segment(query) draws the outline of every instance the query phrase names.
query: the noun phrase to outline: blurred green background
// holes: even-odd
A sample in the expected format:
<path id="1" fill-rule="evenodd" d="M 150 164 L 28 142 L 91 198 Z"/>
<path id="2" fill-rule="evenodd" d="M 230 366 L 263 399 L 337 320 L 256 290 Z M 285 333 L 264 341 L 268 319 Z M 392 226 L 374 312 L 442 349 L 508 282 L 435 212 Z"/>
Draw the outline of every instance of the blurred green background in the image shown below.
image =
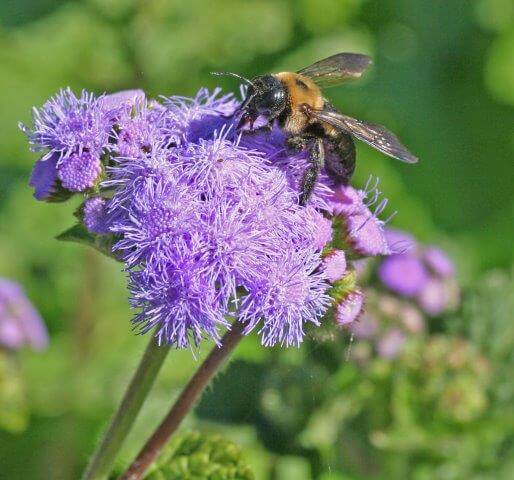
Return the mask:
<path id="1" fill-rule="evenodd" d="M 300 350 L 263 349 L 255 336 L 245 339 L 226 375 L 221 376 L 185 427 L 218 432 L 237 443 L 257 479 L 338 480 L 378 478 L 453 479 L 514 478 L 513 395 L 507 372 L 514 366 L 514 343 L 512 261 L 514 238 L 513 206 L 514 96 L 514 5 L 511 0 L 260 0 L 256 1 L 144 0 L 0 0 L 0 275 L 20 281 L 45 319 L 51 335 L 50 349 L 40 354 L 24 350 L 16 358 L 24 385 L 19 397 L 16 421 L 0 431 L 0 479 L 77 479 L 119 398 L 148 340 L 131 334 L 124 276 L 119 266 L 93 251 L 55 241 L 54 237 L 72 224 L 71 215 L 79 200 L 53 206 L 34 201 L 27 180 L 36 156 L 28 152 L 26 140 L 17 127 L 17 121 L 30 121 L 30 111 L 63 86 L 109 92 L 126 88 L 142 88 L 150 95 L 192 95 L 201 86 L 238 89 L 233 80 L 210 76 L 209 71 L 233 71 L 249 76 L 267 71 L 294 70 L 341 50 L 372 54 L 376 65 L 363 81 L 328 91 L 328 97 L 347 114 L 389 126 L 422 161 L 415 167 L 398 164 L 360 144 L 356 183 L 363 184 L 370 174 L 381 177 L 381 188 L 390 201 L 390 211 L 398 210 L 392 224 L 413 232 L 420 240 L 443 245 L 457 262 L 464 303 L 459 311 L 430 325 L 430 335 L 411 343 L 416 355 L 388 362 L 378 359 L 363 367 L 345 359 L 348 338 L 321 343 L 311 339 Z M 131 458 L 198 363 L 186 352 L 173 352 L 122 454 L 121 463 Z M 467 346 L 456 372 L 443 365 L 457 338 Z M 488 369 L 482 382 L 474 363 L 483 357 Z M 455 396 L 441 397 L 447 385 L 457 385 Z M 411 359 L 435 357 L 429 366 Z"/>

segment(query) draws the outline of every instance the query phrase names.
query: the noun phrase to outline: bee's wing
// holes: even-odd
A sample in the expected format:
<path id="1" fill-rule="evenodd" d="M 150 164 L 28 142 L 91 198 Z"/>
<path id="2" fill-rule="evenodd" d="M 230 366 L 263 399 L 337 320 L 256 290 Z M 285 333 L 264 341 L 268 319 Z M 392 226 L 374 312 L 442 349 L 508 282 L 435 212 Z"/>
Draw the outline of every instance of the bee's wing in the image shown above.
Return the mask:
<path id="1" fill-rule="evenodd" d="M 403 146 L 397 137 L 383 126 L 366 122 L 352 118 L 339 112 L 328 109 L 324 110 L 315 110 L 309 108 L 306 113 L 320 121 L 330 124 L 335 128 L 347 132 L 385 154 L 391 157 L 407 163 L 418 163 L 418 158 L 411 154 L 405 146 Z"/>
<path id="2" fill-rule="evenodd" d="M 362 74 L 372 63 L 371 58 L 363 54 L 349 53 L 339 53 L 317 62 L 297 72 L 312 79 L 315 83 L 322 87 L 326 87 L 333 86 L 348 80 L 360 78 Z"/>

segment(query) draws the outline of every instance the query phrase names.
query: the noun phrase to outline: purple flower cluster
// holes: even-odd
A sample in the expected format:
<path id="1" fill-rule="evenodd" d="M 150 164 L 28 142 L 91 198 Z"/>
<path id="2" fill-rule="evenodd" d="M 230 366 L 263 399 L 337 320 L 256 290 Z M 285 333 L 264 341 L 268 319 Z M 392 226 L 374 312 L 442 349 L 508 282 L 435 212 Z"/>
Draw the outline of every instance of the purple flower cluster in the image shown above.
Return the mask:
<path id="1" fill-rule="evenodd" d="M 309 162 L 307 151 L 293 152 L 287 149 L 283 132 L 277 126 L 271 130 L 236 131 L 234 114 L 240 103 L 232 96 L 202 89 L 194 98 L 171 97 L 159 102 L 147 100 L 141 91 L 129 91 L 97 98 L 85 92 L 78 98 L 69 90 L 65 90 L 34 112 L 34 129 L 23 128 L 33 149 L 47 152 L 35 165 L 31 180 L 37 199 L 50 199 L 59 190 L 85 193 L 87 197 L 80 210 L 83 223 L 92 234 L 113 236 L 115 255 L 124 261 L 129 280 L 132 306 L 140 311 L 133 320 L 138 332 L 154 331 L 159 341 L 181 348 L 197 344 L 205 337 L 219 341 L 219 330 L 234 321 L 244 322 L 246 333 L 258 329 L 264 345 L 298 345 L 303 339 L 306 324 L 318 324 L 328 310 L 341 325 L 353 322 L 362 312 L 365 297 L 354 281 L 350 260 L 391 253 L 378 215 L 387 204 L 379 201 L 376 188 L 357 190 L 350 186 L 335 186 L 323 171 L 307 207 L 298 205 L 300 183 Z"/>
<path id="2" fill-rule="evenodd" d="M 458 289 L 455 279 L 455 269 L 454 265 L 445 252 L 434 246 L 423 247 L 416 242 L 412 236 L 400 231 L 391 229 L 386 232 L 389 245 L 394 253 L 382 261 L 379 267 L 378 274 L 381 281 L 387 288 L 403 297 L 415 299 L 424 312 L 430 316 L 437 316 L 455 305 L 458 301 Z"/>
<path id="3" fill-rule="evenodd" d="M 35 349 L 42 349 L 47 346 L 48 340 L 46 328 L 42 319 L 30 302 L 20 285 L 4 278 L 0 278 L 0 347 L 12 349 L 19 349 L 25 345 L 29 345 Z"/>
<path id="4" fill-rule="evenodd" d="M 379 219 L 379 215 L 383 212 L 387 205 L 387 199 L 380 200 L 380 192 L 376 186 L 368 187 L 361 191 L 351 186 L 341 185 L 336 187 L 333 194 L 330 198 L 329 208 L 341 227 L 341 240 L 346 247 L 363 257 L 383 255 L 390 255 L 392 251 L 386 237 L 384 226 L 386 222 Z"/>
<path id="5" fill-rule="evenodd" d="M 90 93 L 84 91 L 78 97 L 69 89 L 65 89 L 49 100 L 39 109 L 33 108 L 33 127 L 29 128 L 23 124 L 19 126 L 27 136 L 32 150 L 45 152 L 34 166 L 29 184 L 35 189 L 34 195 L 37 200 L 52 200 L 60 189 L 71 193 L 87 191 L 95 186 L 101 178 L 103 170 L 103 156 L 110 151 L 115 122 L 123 113 L 127 114 L 128 107 L 139 91 L 123 92 L 110 96 L 96 97 Z"/>
<path id="6" fill-rule="evenodd" d="M 231 96 L 220 97 L 203 90 L 193 99 L 171 98 L 164 101 L 165 109 L 155 104 L 141 105 L 134 115 L 120 122 L 118 136 L 124 143 L 119 149 L 105 185 L 117 188 L 110 202 L 109 213 L 112 217 L 111 232 L 121 237 L 114 247 L 123 257 L 129 273 L 132 305 L 141 310 L 134 320 L 141 332 L 156 328 L 158 340 L 181 347 L 196 344 L 205 336 L 219 340 L 219 327 L 228 325 L 232 317 L 246 324 L 246 334 L 257 327 L 264 345 L 297 345 L 303 340 L 305 323 L 317 323 L 329 306 L 328 283 L 320 266 L 322 249 L 331 238 L 331 225 L 315 207 L 299 207 L 297 194 L 286 171 L 254 141 L 253 148 L 234 133 L 229 116 L 238 105 Z M 277 154 L 286 155 L 283 144 L 275 149 Z M 142 148 L 141 139 L 151 139 Z"/>

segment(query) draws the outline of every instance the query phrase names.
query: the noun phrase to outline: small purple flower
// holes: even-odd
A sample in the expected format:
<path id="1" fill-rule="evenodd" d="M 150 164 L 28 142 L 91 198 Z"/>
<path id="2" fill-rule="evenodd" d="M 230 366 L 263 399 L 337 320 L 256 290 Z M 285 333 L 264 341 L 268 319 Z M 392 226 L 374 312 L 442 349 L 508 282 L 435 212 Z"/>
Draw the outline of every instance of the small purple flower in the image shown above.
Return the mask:
<path id="1" fill-rule="evenodd" d="M 431 316 L 436 316 L 444 312 L 449 304 L 449 295 L 447 290 L 447 286 L 441 279 L 432 278 L 427 281 L 423 287 L 418 293 L 417 298 L 420 306 L 424 312 Z"/>
<path id="2" fill-rule="evenodd" d="M 33 168 L 29 182 L 29 186 L 34 187 L 34 198 L 37 200 L 47 200 L 56 192 L 57 172 L 56 168 L 58 159 L 58 156 L 55 154 L 46 159 L 41 159 L 36 162 Z"/>
<path id="3" fill-rule="evenodd" d="M 377 352 L 379 356 L 385 359 L 394 359 L 401 353 L 403 349 L 407 339 L 405 334 L 399 329 L 394 328 L 385 333 L 380 339 L 377 343 Z"/>
<path id="4" fill-rule="evenodd" d="M 96 97 L 84 90 L 78 98 L 70 89 L 65 89 L 49 100 L 39 109 L 33 108 L 33 129 L 31 129 L 20 123 L 20 128 L 28 137 L 32 150 L 46 152 L 36 164 L 29 184 L 35 188 L 35 198 L 48 201 L 55 192 L 56 185 L 70 192 L 82 192 L 94 186 L 102 172 L 101 156 L 111 151 L 114 125 L 123 113 L 128 116 L 129 106 L 127 98 L 112 96 Z M 56 184 L 58 178 L 61 184 Z"/>
<path id="5" fill-rule="evenodd" d="M 346 271 L 347 265 L 345 252 L 341 250 L 334 250 L 327 255 L 323 260 L 323 266 L 322 264 L 323 271 L 327 279 L 331 284 L 343 278 Z"/>
<path id="6" fill-rule="evenodd" d="M 356 321 L 363 310 L 364 304 L 364 295 L 360 290 L 355 290 L 347 293 L 339 302 L 336 307 L 335 318 L 338 325 L 347 325 Z"/>
<path id="7" fill-rule="evenodd" d="M 165 144 L 165 141 L 163 136 L 166 128 L 166 120 L 165 111 L 154 104 L 150 104 L 142 99 L 138 99 L 132 110 L 121 116 L 117 124 L 117 128 L 114 134 L 115 142 L 113 149 L 118 157 L 127 158 L 140 158 L 145 159 Z"/>
<path id="8" fill-rule="evenodd" d="M 83 220 L 86 227 L 91 233 L 100 234 L 105 234 L 110 233 L 110 224 L 108 216 L 107 201 L 101 197 L 93 197 L 86 200 L 83 207 Z"/>
<path id="9" fill-rule="evenodd" d="M 160 344 L 168 343 L 178 348 L 185 348 L 192 344 L 197 344 L 205 336 L 219 342 L 219 326 L 228 326 L 224 311 L 218 300 L 215 285 L 204 281 L 203 264 L 197 260 L 186 243 L 177 240 L 176 249 L 167 253 L 158 267 L 150 265 L 144 270 L 132 272 L 130 286 L 132 294 L 131 303 L 134 308 L 140 308 L 140 313 L 134 318 L 134 324 L 144 333 L 157 327 L 156 336 Z"/>
<path id="10" fill-rule="evenodd" d="M 209 139 L 232 124 L 231 117 L 239 104 L 232 94 L 220 96 L 221 89 L 217 88 L 212 93 L 205 89 L 200 89 L 195 98 L 177 97 L 177 96 L 166 98 L 164 104 L 168 112 L 167 129 L 167 141 L 177 145 L 187 144 L 189 142 L 197 142 L 201 139 Z"/>
<path id="11" fill-rule="evenodd" d="M 335 189 L 331 199 L 330 200 L 330 204 L 333 214 L 348 217 L 352 215 L 363 215 L 368 214 L 369 210 L 365 203 L 367 196 L 365 191 L 356 189 L 350 186 L 340 185 Z"/>
<path id="12" fill-rule="evenodd" d="M 429 279 L 428 274 L 422 262 L 415 257 L 408 254 L 397 254 L 384 259 L 379 268 L 378 274 L 380 279 L 385 286 L 391 290 L 403 296 L 410 297 L 414 296 L 420 292 L 424 287 Z"/>
<path id="13" fill-rule="evenodd" d="M 451 260 L 444 251 L 436 247 L 432 246 L 425 249 L 423 253 L 423 259 L 426 264 L 431 271 L 437 276 L 444 278 L 449 278 L 454 276 L 455 272 L 455 266 Z"/>
<path id="14" fill-rule="evenodd" d="M 438 315 L 458 303 L 458 294 L 450 293 L 458 289 L 453 279 L 455 272 L 455 266 L 445 252 L 438 248 L 432 246 L 424 248 L 418 244 L 411 235 L 398 230 L 388 229 L 386 233 L 389 244 L 396 253 L 383 260 L 378 269 L 378 275 L 383 284 L 389 289 L 404 297 L 414 297 L 423 311 L 430 316 Z M 456 288 L 451 288 L 454 284 Z"/>
<path id="15" fill-rule="evenodd" d="M 392 253 L 395 254 L 400 254 L 408 252 L 411 253 L 417 247 L 417 243 L 413 236 L 403 231 L 391 228 L 387 228 L 385 231 L 386 239 Z"/>
<path id="16" fill-rule="evenodd" d="M 20 123 L 20 128 L 25 132 L 34 151 L 49 150 L 42 158 L 46 159 L 54 154 L 58 154 L 58 163 L 73 154 L 82 154 L 85 150 L 95 156 L 100 154 L 103 150 L 109 147 L 109 139 L 113 123 L 113 113 L 104 107 L 102 100 L 84 90 L 79 98 L 69 89 L 64 89 L 49 100 L 39 109 L 34 108 L 33 113 L 34 126 L 32 130 Z"/>
<path id="17" fill-rule="evenodd" d="M 369 193 L 362 190 L 357 190 L 350 186 L 338 186 L 330 202 L 330 207 L 334 213 L 344 220 L 344 225 L 346 236 L 346 240 L 353 249 L 359 254 L 363 256 L 389 255 L 391 251 L 384 232 L 384 222 L 377 217 L 385 208 L 387 204 L 387 200 L 381 200 L 373 213 L 369 207 L 378 201 L 379 193 L 376 189 Z"/>
<path id="18" fill-rule="evenodd" d="M 81 192 L 93 187 L 100 176 L 102 172 L 102 165 L 100 159 L 95 155 L 85 151 L 80 154 L 74 153 L 63 159 L 61 163 L 57 165 L 57 173 L 58 177 L 61 181 L 62 186 L 66 189 L 73 192 Z"/>
<path id="19" fill-rule="evenodd" d="M 25 345 L 29 345 L 35 349 L 42 349 L 46 347 L 48 343 L 48 335 L 43 321 L 26 296 L 22 288 L 16 283 L 0 277 L 0 346 L 12 349 L 18 349 Z"/>

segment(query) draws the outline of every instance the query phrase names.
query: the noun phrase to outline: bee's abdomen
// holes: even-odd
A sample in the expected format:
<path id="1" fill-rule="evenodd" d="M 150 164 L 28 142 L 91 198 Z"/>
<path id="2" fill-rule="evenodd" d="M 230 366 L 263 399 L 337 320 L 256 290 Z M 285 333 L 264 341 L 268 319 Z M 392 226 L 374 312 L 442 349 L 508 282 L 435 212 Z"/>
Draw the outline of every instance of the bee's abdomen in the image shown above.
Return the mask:
<path id="1" fill-rule="evenodd" d="M 355 169 L 356 155 L 356 151 L 354 142 L 351 136 L 343 132 L 339 132 L 335 135 L 327 136 L 324 141 L 325 151 L 325 167 L 328 175 L 338 184 L 348 184 L 352 176 Z"/>

